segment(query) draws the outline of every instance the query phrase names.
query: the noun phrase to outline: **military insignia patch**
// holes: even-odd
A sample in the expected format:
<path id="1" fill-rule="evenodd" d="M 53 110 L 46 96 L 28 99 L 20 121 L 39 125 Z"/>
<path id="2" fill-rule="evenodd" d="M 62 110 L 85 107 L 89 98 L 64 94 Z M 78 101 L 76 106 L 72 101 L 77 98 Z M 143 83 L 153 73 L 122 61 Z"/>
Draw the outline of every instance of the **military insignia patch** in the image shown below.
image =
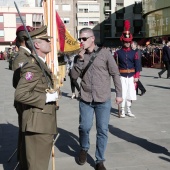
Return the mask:
<path id="1" fill-rule="evenodd" d="M 33 76 L 34 74 L 30 72 L 27 72 L 25 76 L 26 80 L 32 80 L 33 78 Z"/>
<path id="2" fill-rule="evenodd" d="M 32 58 L 32 65 L 35 61 L 34 58 L 33 60 Z"/>
<path id="3" fill-rule="evenodd" d="M 18 63 L 18 64 L 20 68 L 22 67 L 24 63 L 22 62 L 23 63 Z"/>

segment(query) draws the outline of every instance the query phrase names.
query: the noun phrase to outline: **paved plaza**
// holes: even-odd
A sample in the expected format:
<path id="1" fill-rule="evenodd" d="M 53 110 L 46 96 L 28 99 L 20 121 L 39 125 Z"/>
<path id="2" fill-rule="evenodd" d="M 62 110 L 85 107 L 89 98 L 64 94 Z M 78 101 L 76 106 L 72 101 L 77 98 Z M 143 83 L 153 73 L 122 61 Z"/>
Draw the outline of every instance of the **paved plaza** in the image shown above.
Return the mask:
<path id="1" fill-rule="evenodd" d="M 105 163 L 107 170 L 170 170 L 170 79 L 166 79 L 166 74 L 164 74 L 162 78 L 158 78 L 158 74 L 159 69 L 149 68 L 143 68 L 141 75 L 141 81 L 144 85 L 147 91 L 143 96 L 137 96 L 138 100 L 133 102 L 132 110 L 136 117 L 137 118 L 118 118 L 117 113 L 117 107 L 114 101 L 115 94 L 114 93 L 114 87 L 112 84 L 112 107 L 110 119 L 108 137 L 109 135 L 107 149 L 105 155 L 106 159 Z M 78 122 L 79 118 L 78 103 L 76 99 L 71 100 L 70 98 L 71 94 L 70 81 L 68 76 L 62 88 L 62 97 L 59 102 L 60 108 L 57 114 L 58 130 L 60 134 L 56 143 L 55 144 L 55 170 L 94 170 L 95 162 L 96 132 L 95 123 L 95 118 L 94 120 L 94 124 L 90 134 L 90 149 L 88 153 L 88 159 L 85 165 L 81 166 L 76 163 L 77 157 L 79 151 L 78 132 Z M 18 127 L 17 118 L 17 114 L 13 106 L 14 93 L 14 89 L 12 86 L 12 78 L 13 72 L 8 69 L 8 61 L 0 61 L 0 170 L 13 170 L 16 164 L 16 153 L 8 164 L 7 160 L 16 148 L 17 144 Z M 52 170 L 52 158 L 49 165 L 49 170 Z"/>

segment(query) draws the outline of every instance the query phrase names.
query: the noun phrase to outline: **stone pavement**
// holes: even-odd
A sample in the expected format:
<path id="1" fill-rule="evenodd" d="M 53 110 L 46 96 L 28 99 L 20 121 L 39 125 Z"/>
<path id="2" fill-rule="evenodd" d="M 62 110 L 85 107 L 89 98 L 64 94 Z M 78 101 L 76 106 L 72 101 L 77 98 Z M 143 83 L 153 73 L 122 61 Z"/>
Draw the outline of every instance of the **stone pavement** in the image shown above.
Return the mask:
<path id="1" fill-rule="evenodd" d="M 169 100 L 170 92 L 170 79 L 165 79 L 166 74 L 163 75 L 164 77 L 160 79 L 157 74 L 159 70 L 150 68 L 143 68 L 141 80 L 147 90 L 146 94 L 143 96 L 138 96 L 138 100 L 133 102 L 132 112 L 137 116 L 133 118 L 126 117 L 121 119 L 117 117 L 117 107 L 114 102 L 114 93 L 112 92 L 112 101 L 113 101 L 109 126 L 109 134 L 108 144 L 105 156 L 106 160 L 105 164 L 108 170 L 170 170 L 170 104 Z M 58 128 L 60 134 L 55 145 L 55 170 L 94 170 L 96 132 L 95 127 L 95 118 L 94 121 L 94 125 L 90 134 L 90 139 L 91 147 L 89 151 L 87 163 L 83 166 L 78 165 L 76 162 L 77 155 L 79 151 L 78 138 L 78 120 L 79 118 L 78 103 L 77 99 L 71 100 L 70 98 L 71 94 L 69 77 L 67 77 L 67 81 L 64 82 L 64 86 L 61 88 L 63 96 L 59 102 L 60 104 L 60 109 L 57 114 Z M 18 134 L 17 115 L 13 105 L 13 98 L 14 90 L 12 86 L 12 71 L 8 69 L 8 63 L 5 61 L 0 61 L 0 141 L 0 170 L 13 170 L 16 164 L 16 154 L 8 164 L 7 162 L 8 158 L 14 151 L 17 145 L 17 132 Z M 52 160 L 50 160 L 49 169 L 50 170 L 52 169 Z M 112 91 L 114 91 L 114 87 L 112 84 Z"/>

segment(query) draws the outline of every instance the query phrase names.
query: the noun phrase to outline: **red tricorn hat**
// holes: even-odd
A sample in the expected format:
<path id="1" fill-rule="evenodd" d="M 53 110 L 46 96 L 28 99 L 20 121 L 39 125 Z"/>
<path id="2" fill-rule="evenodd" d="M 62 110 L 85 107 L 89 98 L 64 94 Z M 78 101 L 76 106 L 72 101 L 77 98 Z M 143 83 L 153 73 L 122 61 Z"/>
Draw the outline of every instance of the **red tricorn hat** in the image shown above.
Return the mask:
<path id="1" fill-rule="evenodd" d="M 131 35 L 129 28 L 130 30 L 130 21 L 129 20 L 125 20 L 124 25 L 125 30 L 123 32 L 120 38 L 121 41 L 126 41 L 131 42 L 133 38 L 132 33 Z"/>

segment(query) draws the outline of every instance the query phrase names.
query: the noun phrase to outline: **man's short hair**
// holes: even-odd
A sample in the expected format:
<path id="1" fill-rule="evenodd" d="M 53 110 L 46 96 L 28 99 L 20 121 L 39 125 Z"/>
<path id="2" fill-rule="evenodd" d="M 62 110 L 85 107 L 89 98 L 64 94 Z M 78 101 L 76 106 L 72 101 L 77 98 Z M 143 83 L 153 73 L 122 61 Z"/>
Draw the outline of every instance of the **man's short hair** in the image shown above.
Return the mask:
<path id="1" fill-rule="evenodd" d="M 94 36 L 94 33 L 92 29 L 91 28 L 85 27 L 86 28 L 82 28 L 79 32 L 79 34 L 83 33 L 84 32 L 89 32 L 93 34 Z"/>

